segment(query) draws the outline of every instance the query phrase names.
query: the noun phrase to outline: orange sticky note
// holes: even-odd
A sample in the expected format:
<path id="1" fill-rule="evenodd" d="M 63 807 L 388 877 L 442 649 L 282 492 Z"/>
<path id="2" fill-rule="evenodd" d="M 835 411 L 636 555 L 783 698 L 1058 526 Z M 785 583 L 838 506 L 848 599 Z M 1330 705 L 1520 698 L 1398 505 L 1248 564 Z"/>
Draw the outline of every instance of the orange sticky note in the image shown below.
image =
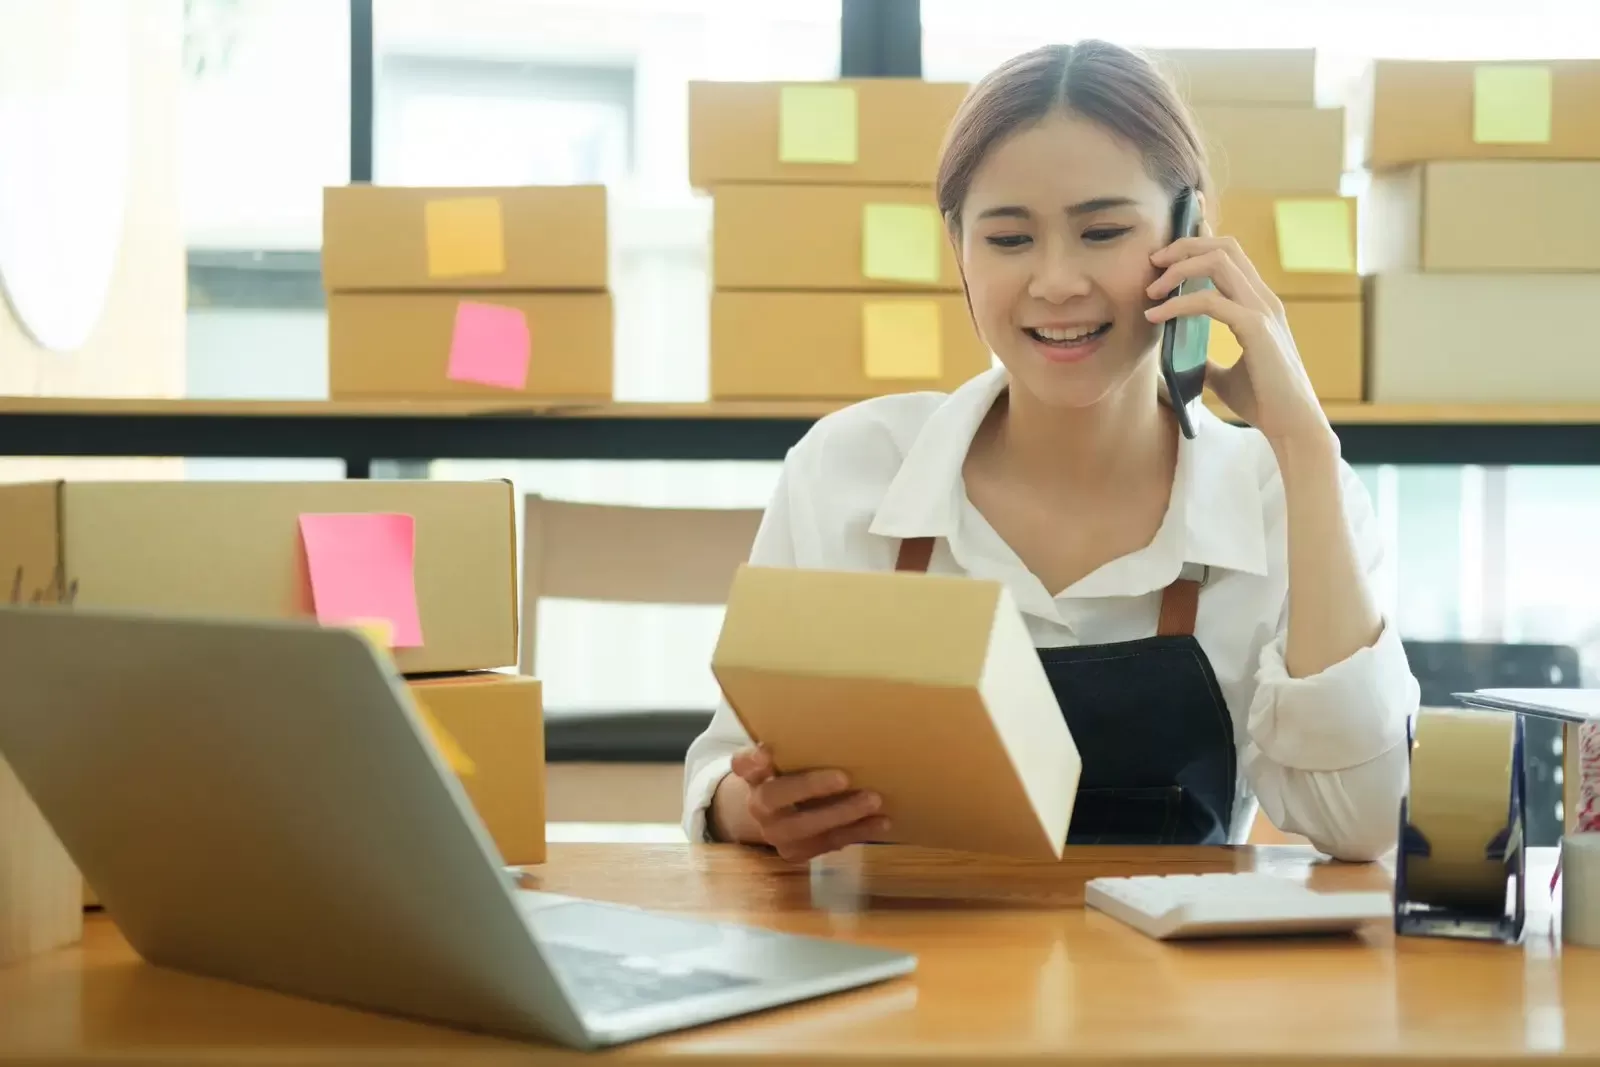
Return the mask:
<path id="1" fill-rule="evenodd" d="M 936 379 L 942 376 L 942 344 L 939 306 L 931 301 L 868 302 L 863 308 L 863 345 L 864 371 L 867 377 L 875 379 Z"/>
<path id="2" fill-rule="evenodd" d="M 392 627 L 392 647 L 419 647 L 423 643 L 414 581 L 415 522 L 411 515 L 382 513 L 306 513 L 299 516 L 299 527 L 306 554 L 316 617 L 325 625 L 351 625 L 369 620 L 380 620 Z"/>
<path id="3" fill-rule="evenodd" d="M 349 621 L 348 625 L 359 632 L 377 649 L 387 655 L 394 646 L 394 626 L 388 619 L 357 619 Z"/>
<path id="4" fill-rule="evenodd" d="M 526 387 L 531 355 L 530 328 L 523 310 L 502 305 L 464 300 L 458 302 L 446 375 L 451 380 L 484 384 L 501 388 L 520 391 Z"/>
<path id="5" fill-rule="evenodd" d="M 927 283 L 932 284 L 939 282 L 941 265 L 939 244 L 940 236 L 939 216 L 932 205 L 876 202 L 863 205 L 863 276 L 869 279 Z"/>
<path id="6" fill-rule="evenodd" d="M 452 771 L 459 776 L 472 776 L 476 771 L 475 763 L 451 734 L 442 725 L 421 699 L 416 699 L 413 703 L 425 730 L 429 735 L 435 747 Z"/>
<path id="7" fill-rule="evenodd" d="M 501 274 L 505 269 L 502 208 L 499 198 L 490 196 L 475 196 L 429 200 L 424 207 L 425 233 L 429 276 L 435 278 L 480 277 Z"/>

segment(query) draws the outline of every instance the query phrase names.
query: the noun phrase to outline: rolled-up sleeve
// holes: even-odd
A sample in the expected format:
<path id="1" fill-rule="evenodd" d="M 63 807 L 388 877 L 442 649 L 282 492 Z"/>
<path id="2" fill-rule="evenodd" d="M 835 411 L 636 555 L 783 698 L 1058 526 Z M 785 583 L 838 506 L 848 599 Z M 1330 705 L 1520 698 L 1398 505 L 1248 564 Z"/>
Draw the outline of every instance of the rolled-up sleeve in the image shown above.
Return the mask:
<path id="1" fill-rule="evenodd" d="M 730 771 L 733 754 L 751 743 L 750 737 L 725 700 L 720 701 L 707 728 L 689 746 L 685 759 L 682 826 L 690 842 L 709 841 L 707 818 L 709 807 L 718 785 Z M 765 566 L 794 566 L 796 562 L 788 489 L 792 473 L 786 463 L 752 545 L 749 563 Z"/>
<path id="2" fill-rule="evenodd" d="M 1408 781 L 1407 725 L 1419 706 L 1420 692 L 1392 618 L 1385 617 L 1377 641 L 1315 675 L 1292 678 L 1285 665 L 1287 610 L 1283 612 L 1274 637 L 1261 649 L 1248 719 L 1248 738 L 1243 748 L 1243 769 L 1266 814 L 1280 830 L 1304 835 L 1319 849 L 1340 860 L 1375 860 L 1396 843 L 1399 805 Z M 1346 466 L 1343 486 L 1346 515 L 1368 582 L 1375 582 L 1384 560 L 1383 540 L 1364 486 Z"/>

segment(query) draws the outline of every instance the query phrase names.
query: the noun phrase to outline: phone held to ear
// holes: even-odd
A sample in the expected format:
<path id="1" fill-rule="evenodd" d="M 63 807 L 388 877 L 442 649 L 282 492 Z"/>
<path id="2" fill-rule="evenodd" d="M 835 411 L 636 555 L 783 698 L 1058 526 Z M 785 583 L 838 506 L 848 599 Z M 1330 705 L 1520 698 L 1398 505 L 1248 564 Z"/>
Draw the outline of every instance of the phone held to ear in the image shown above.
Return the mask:
<path id="1" fill-rule="evenodd" d="M 1194 439 L 1196 432 L 1190 405 L 1200 397 L 1204 386 L 1209 340 L 1210 318 L 1204 315 L 1174 317 L 1163 324 L 1160 360 L 1160 369 L 1172 407 L 1185 437 Z M 1172 212 L 1172 240 L 1199 235 L 1202 221 L 1199 201 L 1193 190 L 1185 188 L 1175 199 Z M 1211 280 L 1203 277 L 1184 281 L 1167 296 L 1173 297 L 1213 286 Z"/>

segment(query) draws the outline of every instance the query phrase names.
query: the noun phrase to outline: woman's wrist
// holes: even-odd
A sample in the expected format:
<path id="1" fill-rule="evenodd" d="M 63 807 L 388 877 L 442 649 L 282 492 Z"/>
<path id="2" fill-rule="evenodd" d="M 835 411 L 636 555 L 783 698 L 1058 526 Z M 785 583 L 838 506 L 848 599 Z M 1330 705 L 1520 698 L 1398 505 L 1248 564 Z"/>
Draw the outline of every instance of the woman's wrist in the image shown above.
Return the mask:
<path id="1" fill-rule="evenodd" d="M 747 799 L 745 792 L 743 779 L 730 772 L 718 781 L 707 808 L 706 817 L 707 836 L 714 842 L 737 843 L 740 839 L 737 812 L 745 807 Z"/>

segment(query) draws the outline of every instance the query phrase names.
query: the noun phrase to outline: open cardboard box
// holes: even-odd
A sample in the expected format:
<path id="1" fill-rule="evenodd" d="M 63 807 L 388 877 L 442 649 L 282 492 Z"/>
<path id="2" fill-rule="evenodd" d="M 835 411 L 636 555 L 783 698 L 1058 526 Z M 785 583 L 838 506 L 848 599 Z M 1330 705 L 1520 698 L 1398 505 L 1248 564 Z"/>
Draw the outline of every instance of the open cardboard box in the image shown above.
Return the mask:
<path id="1" fill-rule="evenodd" d="M 752 737 L 767 747 L 782 772 L 834 767 L 847 773 L 853 785 L 881 793 L 891 828 L 886 842 L 1037 859 L 1062 857 L 1082 764 L 1020 612 L 1002 583 L 968 578 L 901 573 L 854 573 L 742 566 L 735 577 L 712 669 L 734 712 Z"/>

